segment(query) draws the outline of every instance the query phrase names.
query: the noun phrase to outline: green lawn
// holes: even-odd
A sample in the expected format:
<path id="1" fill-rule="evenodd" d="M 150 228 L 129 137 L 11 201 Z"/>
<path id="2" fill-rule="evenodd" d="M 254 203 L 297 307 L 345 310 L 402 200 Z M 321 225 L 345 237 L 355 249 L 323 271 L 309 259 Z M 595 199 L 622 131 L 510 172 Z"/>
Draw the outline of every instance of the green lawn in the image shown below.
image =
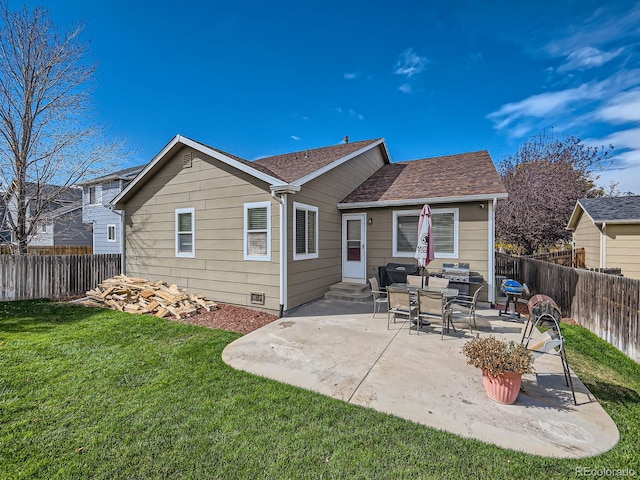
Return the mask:
<path id="1" fill-rule="evenodd" d="M 0 303 L 0 478 L 145 478 L 350 478 L 573 478 L 577 469 L 632 469 L 640 477 L 640 366 L 580 327 L 566 326 L 570 363 L 619 426 L 622 440 L 613 450 L 595 458 L 576 460 L 547 459 L 511 451 L 439 431 L 384 414 L 231 369 L 221 361 L 221 350 L 239 335 L 150 317 L 41 301 Z"/>

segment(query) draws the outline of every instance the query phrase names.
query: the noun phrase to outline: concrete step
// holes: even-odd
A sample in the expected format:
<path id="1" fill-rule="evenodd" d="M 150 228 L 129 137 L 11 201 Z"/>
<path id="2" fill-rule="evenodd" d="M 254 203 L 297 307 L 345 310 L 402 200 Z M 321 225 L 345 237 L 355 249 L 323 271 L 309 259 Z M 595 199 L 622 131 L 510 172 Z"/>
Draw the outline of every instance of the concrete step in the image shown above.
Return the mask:
<path id="1" fill-rule="evenodd" d="M 337 300 L 362 303 L 365 303 L 371 300 L 372 296 L 369 286 L 366 284 L 359 284 L 342 282 L 329 286 L 329 291 L 324 295 L 325 300 Z"/>

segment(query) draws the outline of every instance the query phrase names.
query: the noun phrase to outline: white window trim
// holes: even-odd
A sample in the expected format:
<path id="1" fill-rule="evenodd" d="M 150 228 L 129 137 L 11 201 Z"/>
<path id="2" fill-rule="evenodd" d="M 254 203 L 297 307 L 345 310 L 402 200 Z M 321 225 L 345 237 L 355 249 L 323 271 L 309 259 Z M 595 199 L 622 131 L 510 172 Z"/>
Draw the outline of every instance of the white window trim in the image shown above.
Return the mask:
<path id="1" fill-rule="evenodd" d="M 115 224 L 110 224 L 108 225 L 107 226 L 107 242 L 116 242 L 117 240 L 117 228 Z M 109 232 L 112 227 L 113 229 L 114 234 L 113 238 L 110 238 L 109 233 Z"/>
<path id="2" fill-rule="evenodd" d="M 293 251 L 293 260 L 302 260 L 319 258 L 319 211 L 318 207 L 296 202 L 293 202 Z M 316 252 L 311 254 L 300 254 L 296 253 L 296 243 L 297 221 L 297 217 L 296 212 L 298 209 L 302 210 L 315 212 L 315 240 Z M 305 238 L 307 237 L 308 231 L 305 224 Z M 308 245 L 308 240 L 306 240 L 304 245 Z"/>
<path id="3" fill-rule="evenodd" d="M 432 209 L 432 214 L 439 214 L 454 213 L 454 249 L 453 253 L 443 253 L 435 252 L 435 258 L 447 258 L 456 259 L 459 255 L 459 208 L 444 208 L 440 209 Z M 409 258 L 415 258 L 415 252 L 399 252 L 398 249 L 397 226 L 398 216 L 417 215 L 419 217 L 421 210 L 399 210 L 397 211 L 393 211 L 393 223 L 392 227 L 393 231 L 393 239 L 392 254 L 394 257 Z"/>
<path id="4" fill-rule="evenodd" d="M 267 201 L 262 202 L 253 202 L 244 204 L 244 216 L 243 239 L 244 260 L 255 261 L 271 261 L 271 202 Z M 266 255 L 249 255 L 248 250 L 248 231 L 247 227 L 248 223 L 248 210 L 256 208 L 264 208 L 267 207 L 267 251 Z"/>
<path id="5" fill-rule="evenodd" d="M 195 208 L 189 207 L 191 208 L 183 208 L 175 209 L 175 253 L 176 257 L 185 258 L 195 258 L 196 245 L 195 228 L 196 221 L 195 216 Z M 179 252 L 179 215 L 184 213 L 191 213 L 192 217 L 191 233 L 192 237 L 192 252 Z"/>

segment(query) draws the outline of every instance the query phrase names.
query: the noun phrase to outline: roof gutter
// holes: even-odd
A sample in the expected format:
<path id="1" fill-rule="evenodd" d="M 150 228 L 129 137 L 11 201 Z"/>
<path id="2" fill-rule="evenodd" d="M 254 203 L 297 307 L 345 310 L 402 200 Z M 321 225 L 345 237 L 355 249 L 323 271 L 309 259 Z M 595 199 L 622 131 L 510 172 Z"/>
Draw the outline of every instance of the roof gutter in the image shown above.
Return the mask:
<path id="1" fill-rule="evenodd" d="M 455 203 L 479 201 L 491 201 L 508 198 L 508 193 L 500 193 L 496 194 L 483 194 L 463 196 L 447 197 L 437 197 L 414 199 L 378 201 L 366 202 L 339 203 L 337 207 L 341 210 L 379 207 L 386 207 L 401 206 L 430 204 L 449 203 Z"/>

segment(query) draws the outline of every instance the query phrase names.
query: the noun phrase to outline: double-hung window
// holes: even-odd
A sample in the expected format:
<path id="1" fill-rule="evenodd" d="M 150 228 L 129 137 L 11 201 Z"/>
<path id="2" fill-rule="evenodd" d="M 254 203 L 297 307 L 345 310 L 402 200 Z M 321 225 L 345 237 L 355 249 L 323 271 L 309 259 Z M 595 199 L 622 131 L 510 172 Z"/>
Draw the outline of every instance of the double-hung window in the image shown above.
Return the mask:
<path id="1" fill-rule="evenodd" d="M 318 208 L 300 203 L 294 202 L 293 228 L 294 232 L 294 260 L 318 258 Z"/>
<path id="2" fill-rule="evenodd" d="M 458 258 L 459 236 L 459 209 L 455 208 L 448 209 L 432 209 L 432 233 L 436 258 Z M 414 257 L 416 251 L 420 210 L 393 211 L 393 257 Z"/>
<path id="3" fill-rule="evenodd" d="M 271 261 L 271 206 L 269 202 L 244 203 L 244 260 L 267 261 Z"/>
<path id="4" fill-rule="evenodd" d="M 175 241 L 176 247 L 176 257 L 195 258 L 195 208 L 181 208 L 175 210 L 175 225 L 176 237 Z"/>

